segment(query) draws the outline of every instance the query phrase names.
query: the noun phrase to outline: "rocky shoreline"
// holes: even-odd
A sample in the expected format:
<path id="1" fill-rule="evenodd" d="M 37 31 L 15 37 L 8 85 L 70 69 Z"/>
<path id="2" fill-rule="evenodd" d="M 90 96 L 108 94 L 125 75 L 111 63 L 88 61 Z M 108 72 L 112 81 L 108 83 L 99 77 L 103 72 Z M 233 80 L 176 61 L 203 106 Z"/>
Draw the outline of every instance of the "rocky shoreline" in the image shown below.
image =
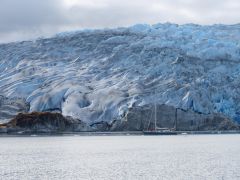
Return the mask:
<path id="1" fill-rule="evenodd" d="M 90 132 L 137 132 L 145 130 L 153 129 L 155 118 L 153 114 L 153 105 L 148 105 L 144 106 L 131 108 L 121 117 L 110 122 L 102 121 L 88 124 L 78 119 L 74 119 L 68 116 L 64 117 L 61 113 L 51 112 L 42 112 L 20 113 L 8 122 L 0 124 L 0 133 L 5 133 L 12 134 L 20 132 L 24 134 L 39 133 L 67 133 Z M 220 132 L 238 132 L 240 129 L 239 125 L 230 119 L 220 114 L 203 114 L 191 111 L 192 110 L 184 110 L 165 105 L 156 105 L 156 110 L 157 126 L 171 129 L 175 129 L 178 133 L 185 132 Z"/>

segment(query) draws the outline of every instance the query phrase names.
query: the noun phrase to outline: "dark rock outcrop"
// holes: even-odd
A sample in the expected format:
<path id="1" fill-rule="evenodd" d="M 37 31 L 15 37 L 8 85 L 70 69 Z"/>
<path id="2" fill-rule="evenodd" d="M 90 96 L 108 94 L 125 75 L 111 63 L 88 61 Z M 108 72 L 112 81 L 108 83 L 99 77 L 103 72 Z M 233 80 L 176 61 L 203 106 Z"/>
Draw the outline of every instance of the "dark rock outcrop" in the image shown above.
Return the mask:
<path id="1" fill-rule="evenodd" d="M 189 110 L 178 109 L 172 106 L 164 105 L 156 105 L 156 115 L 155 113 L 155 109 L 154 105 L 145 105 L 147 106 L 136 107 L 130 108 L 123 118 L 120 120 L 113 121 L 112 125 L 110 129 L 113 131 L 122 131 L 126 130 L 129 131 L 148 130 L 154 128 L 155 120 L 156 116 L 156 123 L 158 128 L 164 128 L 175 129 L 179 131 L 197 131 L 220 130 L 238 130 L 240 129 L 238 124 L 234 122 L 230 119 L 220 114 L 203 114 Z"/>
<path id="2" fill-rule="evenodd" d="M 222 131 L 227 130 L 239 130 L 240 128 L 239 124 L 238 124 L 229 118 L 225 116 L 222 114 L 217 113 L 209 114 L 204 114 L 192 111 L 193 110 L 188 110 L 176 109 L 176 114 L 175 114 L 177 122 L 177 130 L 196 131 L 203 131 L 218 130 Z"/>
<path id="3" fill-rule="evenodd" d="M 208 131 L 212 130 L 216 131 L 233 130 L 240 130 L 240 126 L 236 123 L 230 119 L 220 114 L 203 114 L 199 113 L 189 110 L 177 109 L 172 106 L 162 105 L 157 105 L 156 107 L 153 105 L 140 106 L 129 108 L 125 115 L 122 119 L 114 120 L 111 123 L 103 121 L 94 123 L 89 125 L 79 120 L 68 117 L 64 117 L 61 113 L 45 112 L 20 113 L 8 123 L 0 124 L 0 133 L 16 132 L 20 131 L 34 133 L 43 133 L 66 132 L 96 131 L 136 131 L 149 130 L 154 129 L 155 123 L 155 119 L 157 120 L 156 123 L 158 128 L 165 128 L 174 129 L 178 131 Z"/>
<path id="4" fill-rule="evenodd" d="M 61 114 L 59 113 L 43 112 L 33 112 L 31 113 L 20 113 L 13 119 L 7 123 L 1 125 L 0 127 L 3 132 L 3 129 L 7 129 L 8 132 L 20 131 L 21 130 L 31 132 L 53 132 L 74 131 L 82 131 L 86 130 L 86 124 L 79 120 L 72 119 L 71 117 L 65 117 Z"/>

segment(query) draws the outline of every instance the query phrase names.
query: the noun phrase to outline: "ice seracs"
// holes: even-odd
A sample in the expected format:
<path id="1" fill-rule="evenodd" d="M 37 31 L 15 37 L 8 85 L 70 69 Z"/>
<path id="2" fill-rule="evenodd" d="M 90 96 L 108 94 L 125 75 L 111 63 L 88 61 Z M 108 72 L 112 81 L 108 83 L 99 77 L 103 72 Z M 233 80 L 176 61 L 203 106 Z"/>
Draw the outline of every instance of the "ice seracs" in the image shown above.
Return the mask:
<path id="1" fill-rule="evenodd" d="M 18 98 L 24 99 L 29 106 L 28 111 L 57 111 L 66 116 L 72 116 L 88 123 L 104 121 L 111 121 L 120 117 L 133 106 L 142 106 L 155 103 L 167 105 L 204 114 L 221 113 L 230 118 L 240 122 L 240 25 L 223 25 L 203 26 L 191 24 L 181 25 L 167 23 L 152 25 L 137 25 L 127 28 L 123 28 L 99 30 L 89 30 L 57 35 L 52 38 L 5 44 L 0 44 L 0 94 L 5 98 L 11 99 Z M 0 108 L 6 110 L 3 102 Z"/>

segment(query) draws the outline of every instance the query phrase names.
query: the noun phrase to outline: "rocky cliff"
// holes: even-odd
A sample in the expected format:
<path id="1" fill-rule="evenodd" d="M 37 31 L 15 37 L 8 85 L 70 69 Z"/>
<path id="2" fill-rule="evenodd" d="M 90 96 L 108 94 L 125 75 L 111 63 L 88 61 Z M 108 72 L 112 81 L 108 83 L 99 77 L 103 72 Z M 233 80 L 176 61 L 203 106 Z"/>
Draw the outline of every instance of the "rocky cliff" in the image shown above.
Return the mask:
<path id="1" fill-rule="evenodd" d="M 37 133 L 52 133 L 67 132 L 82 131 L 86 131 L 91 129 L 87 127 L 85 123 L 84 123 L 79 120 L 73 119 L 70 117 L 65 117 L 61 114 L 60 113 L 40 112 L 33 112 L 31 113 L 22 113 L 18 114 L 15 118 L 6 123 L 0 124 L 0 132 L 7 132 L 9 133 L 22 131 L 26 133 L 26 132 Z"/>
<path id="2" fill-rule="evenodd" d="M 131 108 L 124 116 L 120 121 L 113 121 L 111 128 L 112 131 L 116 131 L 127 130 L 131 131 L 148 130 L 154 129 L 155 125 L 155 120 L 157 128 L 164 128 L 173 129 L 177 131 L 199 131 L 222 130 L 220 131 L 229 130 L 240 130 L 239 126 L 235 121 L 235 123 L 230 119 L 220 114 L 207 114 L 197 113 L 191 110 L 185 110 L 176 108 L 172 106 L 162 105 L 157 105 L 156 107 L 153 105 L 146 105 L 148 106 L 135 107 Z"/>
<path id="3" fill-rule="evenodd" d="M 44 112 L 22 113 L 18 114 L 15 118 L 6 123 L 0 124 L 0 133 L 14 133 L 18 132 L 29 133 L 57 133 L 72 132 L 95 131 L 134 131 L 153 130 L 155 126 L 155 122 L 158 128 L 164 128 L 173 129 L 177 131 L 209 131 L 240 130 L 240 126 L 236 123 L 235 123 L 230 119 L 220 114 L 211 114 L 207 115 L 190 111 L 192 110 L 187 111 L 180 109 L 175 108 L 171 106 L 163 105 L 146 105 L 148 106 L 134 107 L 129 109 L 126 114 L 121 117 L 121 119 L 117 119 L 110 122 L 103 121 L 99 122 L 93 123 L 89 125 L 85 123 L 80 120 L 74 119 L 70 117 L 65 117 L 59 113 Z"/>

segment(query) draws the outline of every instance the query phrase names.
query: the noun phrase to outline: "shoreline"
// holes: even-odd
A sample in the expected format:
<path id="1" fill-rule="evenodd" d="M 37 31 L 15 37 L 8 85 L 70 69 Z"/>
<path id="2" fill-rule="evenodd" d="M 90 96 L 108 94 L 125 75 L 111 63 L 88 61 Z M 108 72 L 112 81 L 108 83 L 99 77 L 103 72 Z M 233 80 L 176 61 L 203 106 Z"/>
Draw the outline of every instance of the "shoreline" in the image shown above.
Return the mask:
<path id="1" fill-rule="evenodd" d="M 99 132 L 85 131 L 83 132 L 44 132 L 40 133 L 28 132 L 24 132 L 4 133 L 0 133 L 0 138 L 3 137 L 31 137 L 40 136 L 44 137 L 51 136 L 168 136 L 170 135 L 164 133 L 159 135 L 147 135 L 142 132 L 144 131 L 127 131 L 105 132 Z M 240 134 L 240 131 L 174 131 L 177 133 L 169 136 L 183 135 L 217 135 L 226 134 Z"/>

